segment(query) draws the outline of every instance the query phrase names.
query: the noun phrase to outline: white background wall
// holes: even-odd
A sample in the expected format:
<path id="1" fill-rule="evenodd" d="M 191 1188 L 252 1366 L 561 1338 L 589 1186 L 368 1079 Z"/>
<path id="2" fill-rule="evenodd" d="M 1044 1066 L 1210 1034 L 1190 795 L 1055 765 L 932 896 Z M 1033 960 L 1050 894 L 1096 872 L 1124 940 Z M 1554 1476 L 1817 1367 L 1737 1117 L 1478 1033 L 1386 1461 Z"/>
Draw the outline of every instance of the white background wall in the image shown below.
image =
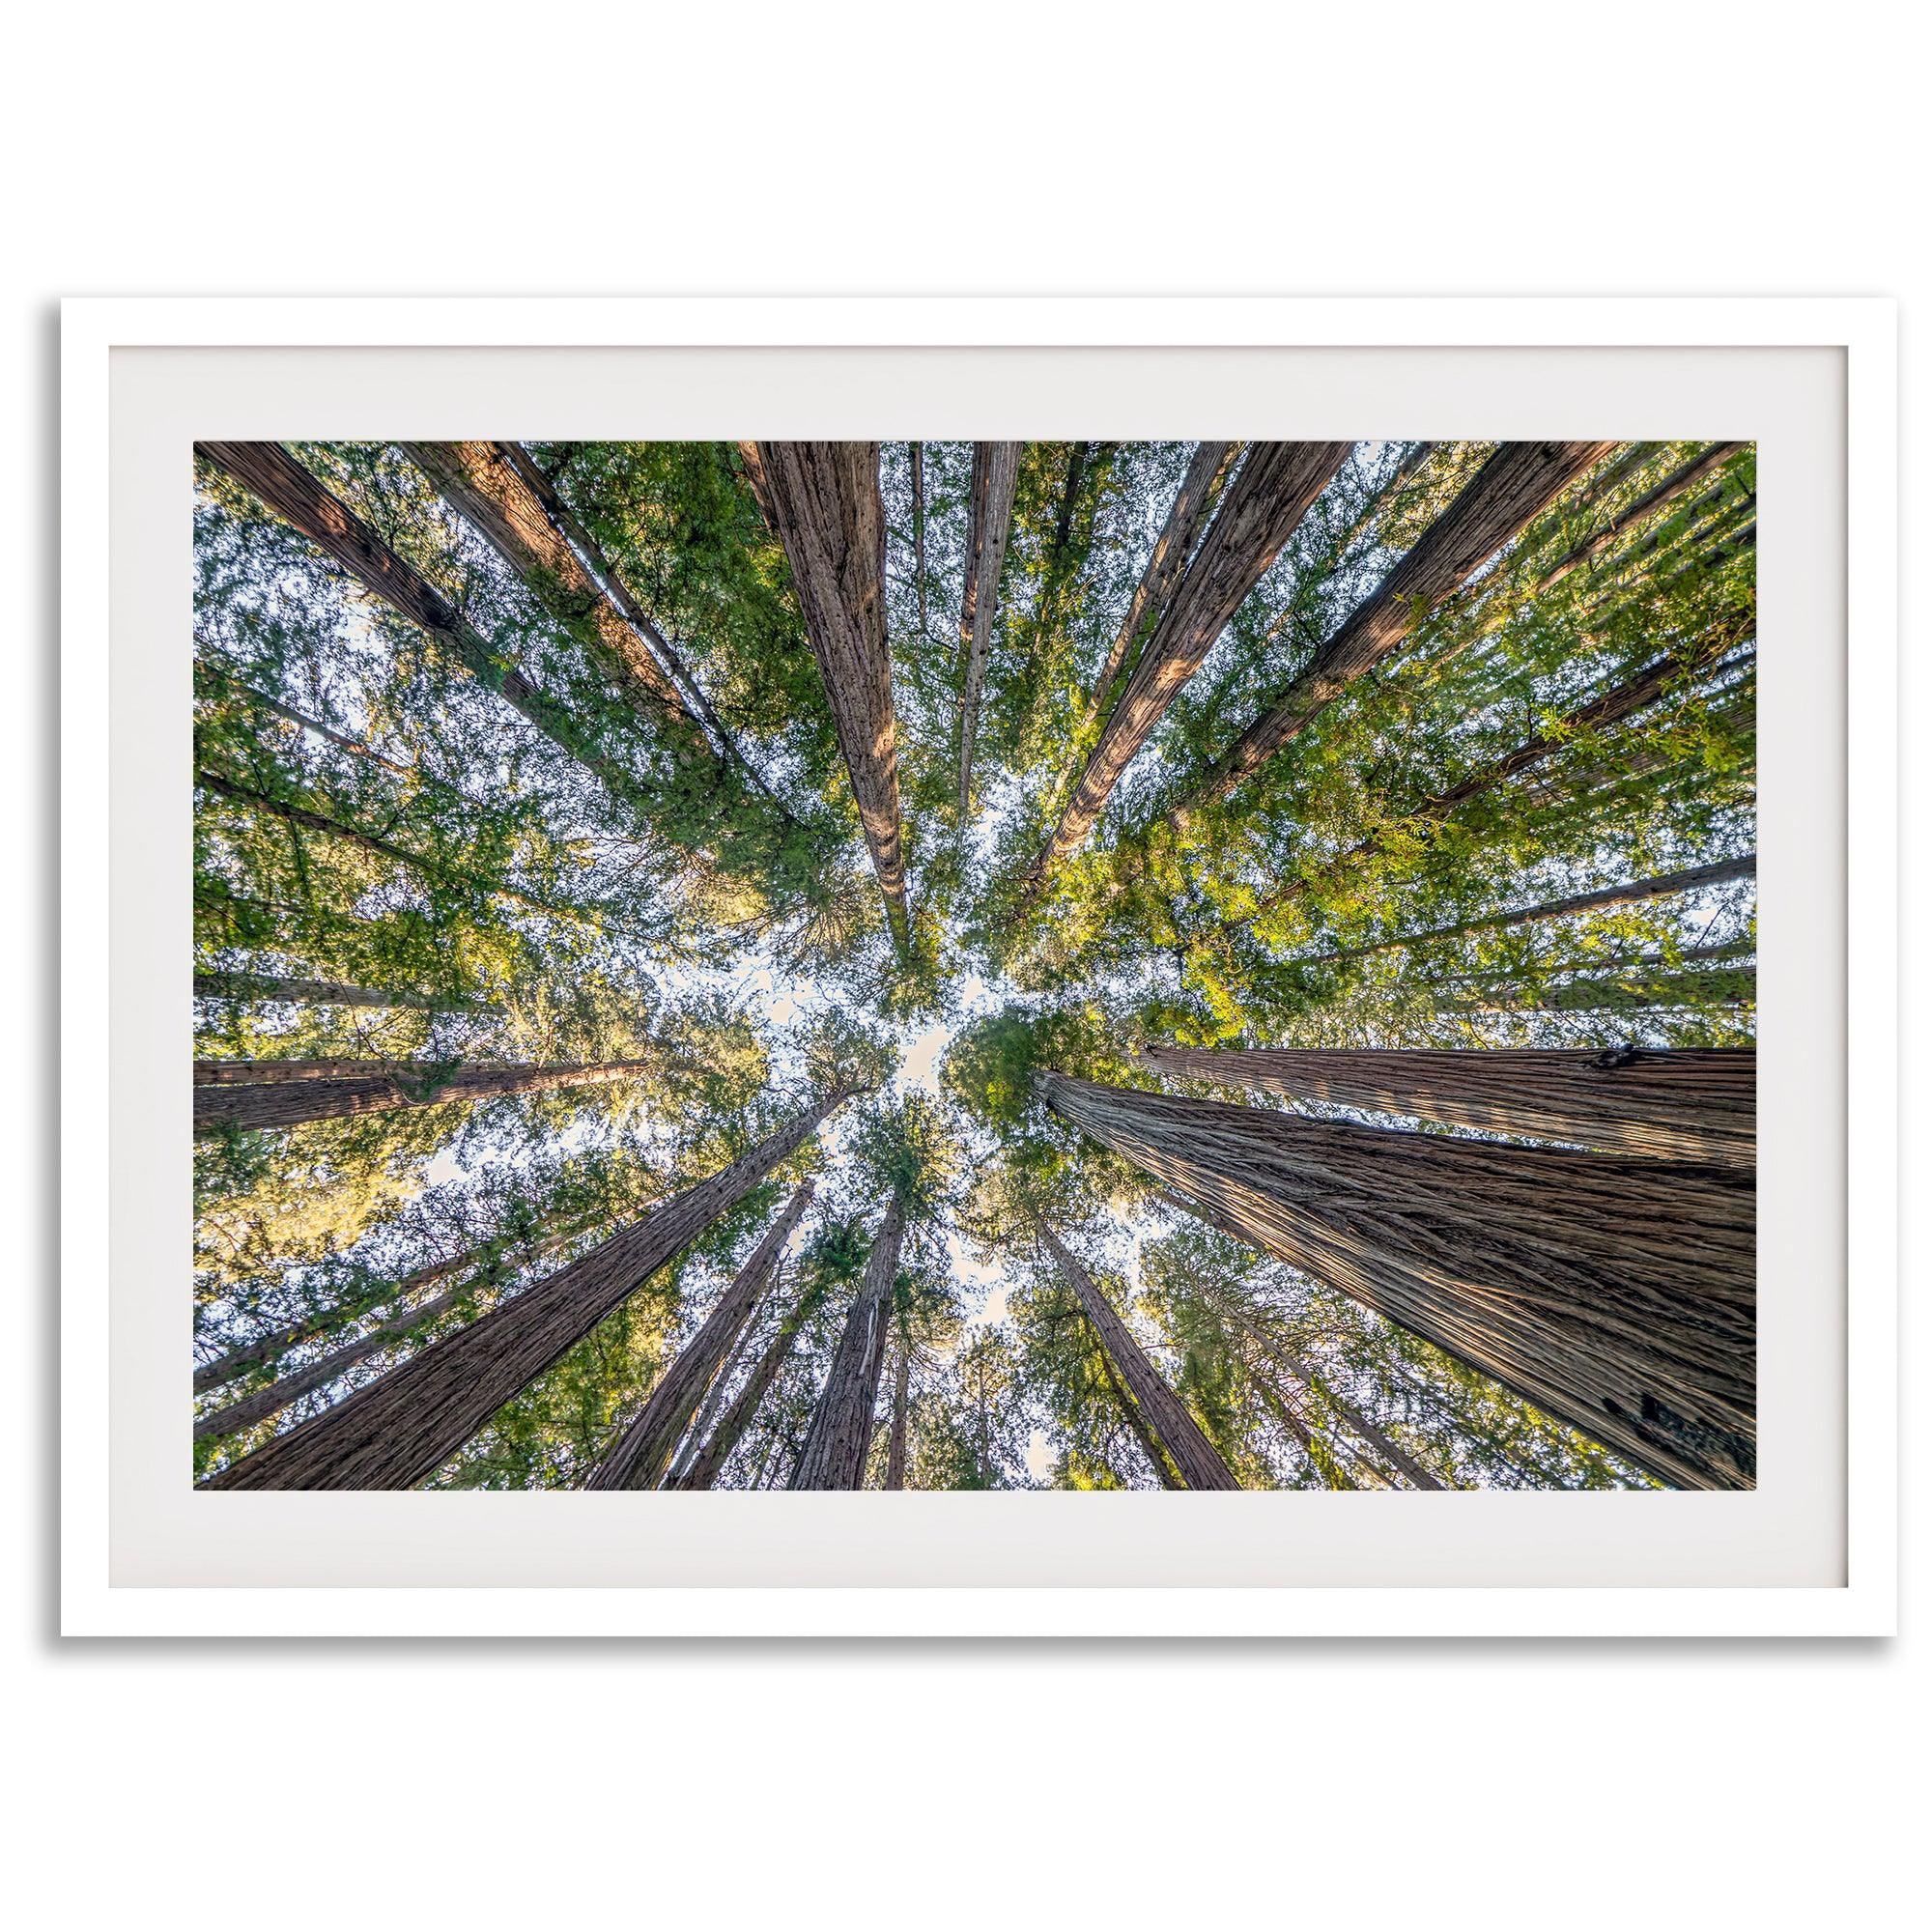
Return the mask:
<path id="1" fill-rule="evenodd" d="M 9 816 L 20 835 L 0 902 L 29 913 L 4 955 L 17 1025 L 51 1011 L 49 867 L 39 845 L 50 796 L 55 298 L 64 293 L 1884 293 L 1904 298 L 1907 530 L 1924 406 L 1913 360 L 1932 285 L 1910 156 L 1924 163 L 1922 79 L 1884 5 L 1776 14 L 1697 4 L 1326 7 L 780 6 L 574 8 L 275 7 L 36 8 L 9 31 L 15 98 L 1 124 L 18 420 L 4 526 L 17 535 Z M 1908 1701 L 1927 1689 L 1906 1541 L 1906 1637 L 1899 1643 L 1036 1648 L 59 1646 L 51 1634 L 50 1320 L 44 1289 L 45 1099 L 19 1082 L 21 1395 L 6 1707 L 16 1795 L 10 1903 L 27 1879 L 49 1892 L 26 1922 L 162 1924 L 174 1912 L 283 1925 L 709 1922 L 1191 1922 L 1605 1926 L 1897 1922 L 1923 1808 L 1907 1805 Z M 1908 755 L 1909 861 L 1923 865 L 1921 781 Z M 1918 1496 L 1919 1435 L 1908 1420 L 1907 1509 Z M 1908 1373 L 1924 1362 L 1908 1310 Z"/>

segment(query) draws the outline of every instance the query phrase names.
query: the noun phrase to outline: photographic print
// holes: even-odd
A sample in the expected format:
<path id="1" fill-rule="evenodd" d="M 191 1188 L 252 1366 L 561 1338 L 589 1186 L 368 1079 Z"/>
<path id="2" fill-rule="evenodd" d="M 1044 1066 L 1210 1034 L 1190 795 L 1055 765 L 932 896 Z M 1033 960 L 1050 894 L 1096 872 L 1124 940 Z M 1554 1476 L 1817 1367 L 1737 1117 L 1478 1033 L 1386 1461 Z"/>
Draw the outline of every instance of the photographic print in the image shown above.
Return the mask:
<path id="1" fill-rule="evenodd" d="M 1739 441 L 198 442 L 194 513 L 194 1482 L 207 1491 L 1738 1491 L 1755 1486 L 1755 446 Z"/>

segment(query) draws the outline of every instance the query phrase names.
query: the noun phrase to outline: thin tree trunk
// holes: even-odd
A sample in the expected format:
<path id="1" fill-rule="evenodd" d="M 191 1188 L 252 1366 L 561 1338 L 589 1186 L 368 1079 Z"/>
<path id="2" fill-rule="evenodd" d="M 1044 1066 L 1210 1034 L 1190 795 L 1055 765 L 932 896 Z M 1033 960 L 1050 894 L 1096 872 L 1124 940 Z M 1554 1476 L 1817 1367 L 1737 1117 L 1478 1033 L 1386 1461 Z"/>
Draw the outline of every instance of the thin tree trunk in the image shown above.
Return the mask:
<path id="1" fill-rule="evenodd" d="M 1250 1365 L 1250 1374 L 1266 1406 L 1299 1444 L 1325 1487 L 1332 1491 L 1356 1491 L 1359 1487 L 1342 1466 L 1339 1458 L 1328 1444 L 1319 1443 L 1313 1428 L 1275 1380 L 1264 1372 Z"/>
<path id="2" fill-rule="evenodd" d="M 680 1487 L 680 1479 L 695 1461 L 715 1425 L 749 1342 L 752 1324 L 748 1321 L 711 1382 L 687 1431 L 675 1447 L 656 1487 L 668 1491 Z M 768 1294 L 777 1293 L 785 1272 L 781 1259 L 772 1269 Z"/>
<path id="3" fill-rule="evenodd" d="M 209 1479 L 204 1488 L 273 1490 L 390 1490 L 411 1488 L 433 1474 L 505 1405 L 548 1369 L 803 1144 L 842 1101 L 864 1088 L 836 1088 L 751 1151 L 581 1257 L 335 1406 Z"/>
<path id="4" fill-rule="evenodd" d="M 703 1491 L 711 1489 L 795 1348 L 800 1331 L 817 1302 L 816 1294 L 805 1293 L 786 1314 L 746 1381 L 702 1447 L 670 1486 L 679 1490 Z"/>
<path id="5" fill-rule="evenodd" d="M 991 630 L 1011 521 L 1021 445 L 1017 442 L 976 442 L 972 468 L 969 538 L 965 565 L 960 632 L 963 664 L 959 703 L 958 810 L 963 823 L 972 815 L 971 780 L 980 702 L 990 651 Z"/>
<path id="6" fill-rule="evenodd" d="M 657 1486 L 705 1393 L 745 1327 L 785 1243 L 810 1204 L 814 1187 L 809 1179 L 800 1185 L 731 1282 L 719 1302 L 654 1388 L 640 1412 L 584 1481 L 585 1490 L 643 1490 Z"/>
<path id="7" fill-rule="evenodd" d="M 1036 1222 L 1036 1234 L 1053 1258 L 1100 1341 L 1102 1350 L 1186 1487 L 1192 1490 L 1238 1490 L 1241 1486 L 1200 1426 L 1169 1387 L 1085 1268 L 1044 1223 Z"/>
<path id="8" fill-rule="evenodd" d="M 472 1102 L 509 1094 L 604 1083 L 628 1077 L 657 1063 L 635 1060 L 592 1065 L 569 1065 L 510 1067 L 480 1065 L 412 1069 L 390 1065 L 383 1073 L 349 1078 L 277 1079 L 248 1085 L 196 1084 L 193 1133 L 203 1139 L 230 1130 L 265 1130 L 399 1108 Z"/>
<path id="9" fill-rule="evenodd" d="M 1507 1013 L 1516 1011 L 1634 1012 L 1657 1009 L 1707 1009 L 1751 1005 L 1755 1000 L 1755 968 L 1654 974 L 1634 984 L 1611 979 L 1584 980 L 1546 988 L 1530 999 L 1512 999 L 1498 986 L 1467 999 L 1445 998 L 1437 1003 L 1440 1011 Z"/>
<path id="10" fill-rule="evenodd" d="M 1703 479 L 1746 446 L 1742 441 L 1715 442 L 1701 454 L 1669 474 L 1597 531 L 1569 550 L 1537 582 L 1537 592 L 1542 593 L 1578 567 L 1593 560 L 1627 532 Z"/>
<path id="11" fill-rule="evenodd" d="M 443 653 L 501 696 L 557 747 L 603 781 L 617 797 L 649 810 L 653 803 L 636 780 L 602 752 L 566 705 L 543 692 L 503 657 L 432 586 L 276 442 L 196 442 L 195 452 L 249 490 L 270 509 L 311 541 L 372 594 L 422 628 Z"/>
<path id="12" fill-rule="evenodd" d="M 1236 788 L 1355 681 L 1400 646 L 1430 612 L 1561 495 L 1574 480 L 1616 446 L 1608 442 L 1526 442 L 1503 444 L 1294 679 L 1286 693 L 1249 724 L 1187 801 L 1190 807 L 1214 801 Z"/>
<path id="13" fill-rule="evenodd" d="M 910 1352 L 905 1337 L 901 1332 L 897 1353 L 887 1465 L 883 1486 L 887 1491 L 904 1491 L 908 1445 L 908 1406 Z"/>
<path id="14" fill-rule="evenodd" d="M 1716 668 L 1732 640 L 1714 636 L 1695 647 L 1687 659 L 1671 653 L 1653 661 L 1633 676 L 1568 714 L 1553 729 L 1538 734 L 1408 810 L 1393 829 L 1412 834 L 1439 824 L 1463 805 L 1572 746 L 1581 735 L 1598 733 L 1637 714 L 1665 697 L 1674 684 Z M 1287 881 L 1236 924 L 1244 925 L 1347 872 L 1354 864 L 1384 849 L 1391 833 L 1377 833 L 1327 860 L 1314 871 Z"/>
<path id="15" fill-rule="evenodd" d="M 1411 948 L 1478 931 L 1502 929 L 1731 883 L 1756 874 L 1755 853 L 1598 889 L 1517 910 L 1487 915 L 1412 934 L 1394 936 L 1352 948 L 1305 956 L 1293 963 L 1305 965 L 1341 964 L 1398 948 Z"/>
<path id="16" fill-rule="evenodd" d="M 1036 1089 L 1053 1110 L 1179 1194 L 1201 1218 L 1318 1276 L 1669 1483 L 1695 1488 L 1750 1488 L 1754 1482 L 1755 1231 L 1753 1176 L 1742 1169 L 1505 1145 L 1319 1122 L 1277 1112 L 1110 1087 L 1044 1072 Z"/>
<path id="17" fill-rule="evenodd" d="M 1155 1047 L 1140 1057 L 1163 1073 L 1390 1114 L 1406 1115 L 1487 1132 L 1568 1142 L 1591 1149 L 1678 1160 L 1754 1167 L 1755 1049 L 1216 1050 Z"/>
<path id="18" fill-rule="evenodd" d="M 1098 1357 L 1101 1370 L 1114 1404 L 1135 1439 L 1160 1488 L 1166 1491 L 1180 1491 L 1186 1487 L 1171 1461 L 1163 1452 L 1151 1431 L 1146 1419 L 1123 1386 L 1110 1357 L 1102 1346 Z"/>
<path id="19" fill-rule="evenodd" d="M 1131 647 L 1147 619 L 1159 616 L 1188 562 L 1196 537 L 1240 443 L 1205 441 L 1197 444 L 1176 499 L 1135 590 L 1126 614 L 1089 694 L 1089 711 L 1100 714 L 1118 674 L 1127 667 Z"/>
<path id="20" fill-rule="evenodd" d="M 1072 795 L 1026 877 L 1036 891 L 1053 868 L 1083 842 L 1119 780 L 1320 494 L 1339 469 L 1352 446 L 1345 442 L 1258 442 L 1224 492 L 1216 515 L 1109 716 Z"/>
<path id="21" fill-rule="evenodd" d="M 915 441 L 908 444 L 913 511 L 914 559 L 919 633 L 923 641 L 928 632 L 928 606 L 925 560 L 925 526 L 926 523 L 923 442 Z"/>
<path id="22" fill-rule="evenodd" d="M 893 1293 L 905 1225 L 905 1209 L 897 1193 L 893 1194 L 872 1243 L 859 1292 L 849 1315 L 788 1487 L 793 1490 L 859 1490 L 862 1486 L 870 1443 Z"/>
<path id="23" fill-rule="evenodd" d="M 885 614 L 885 518 L 878 478 L 879 447 L 875 442 L 740 442 L 756 499 L 783 544 L 895 943 L 903 955 L 910 944 L 895 714 Z"/>
<path id="24" fill-rule="evenodd" d="M 338 1005 L 380 1009 L 406 1009 L 475 1015 L 501 1018 L 500 1009 L 464 995 L 389 991 L 331 981 L 232 971 L 196 972 L 192 984 L 196 998 L 313 1005 Z"/>

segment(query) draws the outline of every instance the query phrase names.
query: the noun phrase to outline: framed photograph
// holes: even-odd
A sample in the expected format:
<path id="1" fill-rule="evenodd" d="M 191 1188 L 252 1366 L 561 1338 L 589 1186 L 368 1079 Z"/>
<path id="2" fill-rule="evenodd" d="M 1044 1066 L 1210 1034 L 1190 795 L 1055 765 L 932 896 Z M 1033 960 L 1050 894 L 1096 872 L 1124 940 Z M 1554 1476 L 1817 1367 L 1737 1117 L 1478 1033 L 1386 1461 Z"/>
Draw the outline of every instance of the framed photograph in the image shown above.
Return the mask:
<path id="1" fill-rule="evenodd" d="M 80 300 L 64 317 L 63 1621 L 69 1634 L 1869 1634 L 1895 1627 L 1895 349 L 1892 305 L 1869 300 Z"/>

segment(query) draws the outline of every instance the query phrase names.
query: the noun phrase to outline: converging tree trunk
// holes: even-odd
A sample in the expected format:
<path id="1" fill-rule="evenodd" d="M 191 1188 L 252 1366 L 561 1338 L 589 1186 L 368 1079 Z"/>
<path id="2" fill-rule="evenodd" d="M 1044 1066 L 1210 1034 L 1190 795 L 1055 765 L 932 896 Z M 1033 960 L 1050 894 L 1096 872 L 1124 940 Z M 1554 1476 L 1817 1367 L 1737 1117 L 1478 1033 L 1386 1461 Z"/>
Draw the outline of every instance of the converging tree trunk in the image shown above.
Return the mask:
<path id="1" fill-rule="evenodd" d="M 194 1134 L 201 1139 L 233 1130 L 264 1130 L 398 1108 L 478 1101 L 506 1094 L 599 1084 L 629 1077 L 656 1063 L 636 1060 L 599 1065 L 408 1066 L 388 1065 L 379 1072 L 345 1078 L 274 1078 L 244 1085 L 195 1083 Z M 263 1065 L 259 1063 L 212 1063 L 215 1066 Z"/>
<path id="2" fill-rule="evenodd" d="M 809 1291 L 786 1312 L 744 1383 L 695 1456 L 683 1467 L 670 1487 L 680 1490 L 709 1490 L 758 1411 L 769 1390 L 796 1347 L 798 1336 L 819 1298 Z"/>
<path id="3" fill-rule="evenodd" d="M 1169 1387 L 1085 1268 L 1044 1223 L 1035 1222 L 1037 1236 L 1052 1257 L 1098 1338 L 1106 1357 L 1187 1488 L 1198 1490 L 1238 1490 L 1241 1486 L 1200 1426 Z"/>
<path id="4" fill-rule="evenodd" d="M 1754 1482 L 1755 1231 L 1753 1176 L 1746 1169 L 1499 1144 L 1321 1122 L 1283 1113 L 1122 1089 L 1042 1072 L 1036 1089 L 1054 1111 L 1180 1195 L 1204 1220 L 1324 1280 L 1669 1483 L 1691 1488 L 1750 1488 Z"/>
<path id="5" fill-rule="evenodd" d="M 1419 540 L 1293 679 L 1286 693 L 1249 724 L 1188 800 L 1190 806 L 1208 803 L 1233 791 L 1354 682 L 1410 637 L 1426 615 L 1546 509 L 1574 480 L 1616 446 L 1610 442 L 1524 442 L 1502 444 Z"/>
<path id="6" fill-rule="evenodd" d="M 1021 444 L 1017 442 L 979 442 L 974 445 L 971 479 L 970 516 L 959 635 L 963 659 L 959 704 L 958 809 L 963 822 L 972 813 L 972 774 L 980 702 L 990 651 L 991 631 L 1015 497 Z"/>
<path id="7" fill-rule="evenodd" d="M 1103 712 L 1119 673 L 1130 667 L 1133 646 L 1147 621 L 1158 618 L 1187 564 L 1203 522 L 1241 445 L 1232 441 L 1203 441 L 1196 446 L 1178 495 L 1133 595 L 1125 616 L 1089 694 L 1089 708 L 1097 715 Z"/>
<path id="8" fill-rule="evenodd" d="M 879 483 L 879 445 L 874 442 L 742 442 L 738 445 L 761 509 L 783 544 L 895 943 L 903 953 L 910 944 L 895 714 L 885 613 L 885 517 Z"/>
<path id="9" fill-rule="evenodd" d="M 1151 1048 L 1140 1057 L 1163 1073 L 1390 1114 L 1406 1115 L 1488 1132 L 1575 1143 L 1587 1148 L 1671 1159 L 1755 1167 L 1754 1049 L 1370 1049 L 1273 1050 Z"/>
<path id="10" fill-rule="evenodd" d="M 410 1488 L 427 1478 L 516 1396 L 795 1151 L 844 1100 L 864 1088 L 836 1088 L 743 1155 L 583 1255 L 338 1404 L 210 1478 L 203 1488 L 272 1490 L 390 1490 Z"/>
<path id="11" fill-rule="evenodd" d="M 887 1463 L 883 1486 L 888 1491 L 904 1491 L 908 1455 L 908 1421 L 910 1347 L 902 1331 L 898 1339 Z"/>
<path id="12" fill-rule="evenodd" d="M 1084 841 L 1121 777 L 1308 510 L 1346 460 L 1352 445 L 1345 442 L 1256 442 L 1222 494 L 1218 509 L 1178 588 L 1142 651 L 1057 825 L 1029 870 L 1028 881 L 1036 889 L 1058 864 Z"/>
<path id="13" fill-rule="evenodd" d="M 1293 963 L 1311 965 L 1346 963 L 1396 948 L 1413 948 L 1480 931 L 1504 929 L 1723 885 L 1755 875 L 1755 853 L 1609 886 L 1515 910 L 1483 915 L 1447 925 L 1303 957 Z"/>
<path id="14" fill-rule="evenodd" d="M 500 1017 L 499 1009 L 462 995 L 384 990 L 332 981 L 235 971 L 211 971 L 195 973 L 192 985 L 196 998 L 308 1005 L 339 1005 L 371 1009 L 405 1009 Z"/>
<path id="15" fill-rule="evenodd" d="M 851 1309 L 788 1487 L 793 1490 L 849 1491 L 861 1489 L 870 1444 L 893 1293 L 905 1226 L 905 1208 L 896 1192 L 890 1199 L 868 1255 L 858 1294 Z"/>
<path id="16" fill-rule="evenodd" d="M 657 1486 L 702 1398 L 746 1326 L 786 1241 L 810 1202 L 814 1188 L 810 1180 L 799 1185 L 704 1321 L 652 1391 L 642 1409 L 582 1484 L 586 1490 L 641 1490 Z"/>
<path id="17" fill-rule="evenodd" d="M 605 753 L 568 706 L 540 690 L 474 630 L 466 618 L 277 442 L 196 442 L 195 453 L 234 478 L 357 581 L 364 589 L 423 629 L 440 650 L 499 696 L 561 750 L 603 781 L 617 796 L 648 808 L 652 803 L 633 777 Z"/>
<path id="18" fill-rule="evenodd" d="M 1111 1359 L 1101 1348 L 1097 1359 L 1113 1406 L 1124 1422 L 1160 1488 L 1166 1491 L 1179 1491 L 1186 1487 L 1178 1471 L 1153 1435 L 1142 1411 L 1122 1384 Z"/>
<path id="19" fill-rule="evenodd" d="M 1716 442 L 1664 478 L 1603 526 L 1572 548 L 1537 582 L 1538 593 L 1548 590 L 1576 569 L 1593 560 L 1631 529 L 1638 526 L 1720 467 L 1747 445 L 1737 441 Z"/>

